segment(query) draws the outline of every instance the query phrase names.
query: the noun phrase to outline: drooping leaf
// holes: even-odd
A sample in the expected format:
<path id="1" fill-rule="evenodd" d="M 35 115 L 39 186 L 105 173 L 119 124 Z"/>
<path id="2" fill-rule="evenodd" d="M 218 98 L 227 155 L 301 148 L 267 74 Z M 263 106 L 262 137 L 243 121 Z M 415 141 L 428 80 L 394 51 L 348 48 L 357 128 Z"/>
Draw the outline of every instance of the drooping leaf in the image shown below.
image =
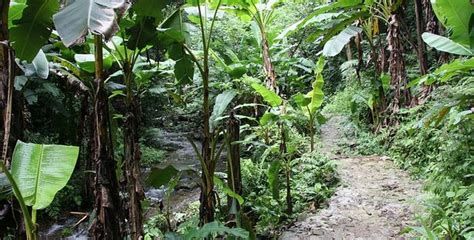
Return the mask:
<path id="1" fill-rule="evenodd" d="M 52 17 L 57 31 L 63 42 L 66 47 L 82 43 L 89 32 L 95 35 L 99 35 L 103 37 L 108 41 L 118 29 L 118 25 L 116 19 L 116 14 L 115 10 L 124 6 L 125 2 L 124 0 L 71 0 L 67 6 Z"/>
<path id="2" fill-rule="evenodd" d="M 57 192 L 63 188 L 67 183 L 73 172 L 78 157 L 79 151 L 79 147 L 58 145 L 47 145 L 28 143 L 18 141 L 14 150 L 12 160 L 11 173 L 24 199 L 26 204 L 34 209 L 42 209 L 47 207 L 53 200 Z"/>
<path id="3" fill-rule="evenodd" d="M 227 90 L 216 97 L 214 106 L 213 111 L 210 118 L 210 126 L 211 132 L 215 129 L 219 121 L 219 119 L 224 113 L 230 103 L 235 97 L 238 93 L 234 90 Z"/>
<path id="4" fill-rule="evenodd" d="M 214 177 L 214 182 L 216 185 L 217 186 L 221 188 L 225 194 L 237 200 L 240 205 L 241 205 L 244 203 L 244 199 L 238 194 L 233 191 L 225 184 L 224 183 L 221 179 L 215 176 Z"/>
<path id="5" fill-rule="evenodd" d="M 59 4 L 57 0 L 28 0 L 26 4 L 27 6 L 24 10 L 21 18 L 12 22 L 13 26 L 10 30 L 10 39 L 12 42 L 16 57 L 22 60 L 30 62 L 34 59 L 41 47 L 46 44 L 50 36 L 52 29 L 52 15 L 59 9 Z"/>
<path id="6" fill-rule="evenodd" d="M 431 0 L 432 5 L 433 9 L 439 20 L 439 21 L 451 31 L 450 39 L 460 44 L 467 46 L 471 46 L 473 41 L 472 37 L 470 34 L 470 24 L 471 18 L 474 13 L 474 8 L 471 1 L 457 0 Z"/>
<path id="7" fill-rule="evenodd" d="M 469 49 L 468 45 L 463 45 L 448 38 L 438 35 L 430 33 L 425 32 L 422 36 L 423 40 L 430 46 L 440 51 L 458 55 L 463 55 L 470 56 L 474 55 L 473 49 Z"/>
<path id="8" fill-rule="evenodd" d="M 282 104 L 283 101 L 280 96 L 279 96 L 274 92 L 261 85 L 257 83 L 252 83 L 251 86 L 257 92 L 263 97 L 264 101 L 265 101 L 273 107 L 276 107 Z"/>
<path id="9" fill-rule="evenodd" d="M 328 57 L 332 57 L 338 55 L 346 45 L 350 42 L 351 38 L 355 37 L 358 34 L 362 32 L 362 29 L 358 27 L 354 26 L 349 26 L 337 35 L 330 39 L 324 46 L 323 51 L 323 55 Z"/>
<path id="10" fill-rule="evenodd" d="M 39 50 L 39 51 L 35 58 L 33 59 L 32 64 L 34 65 L 36 72 L 36 73 L 39 77 L 43 79 L 47 79 L 49 75 L 49 65 L 46 56 L 42 50 Z"/>

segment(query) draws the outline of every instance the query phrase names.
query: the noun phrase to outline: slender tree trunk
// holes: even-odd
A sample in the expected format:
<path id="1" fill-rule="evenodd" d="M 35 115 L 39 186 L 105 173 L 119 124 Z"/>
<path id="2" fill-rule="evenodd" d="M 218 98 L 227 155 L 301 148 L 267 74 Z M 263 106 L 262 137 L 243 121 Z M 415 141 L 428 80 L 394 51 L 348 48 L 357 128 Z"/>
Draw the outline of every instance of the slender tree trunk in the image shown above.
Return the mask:
<path id="1" fill-rule="evenodd" d="M 348 44 L 347 43 L 345 47 L 346 51 L 346 56 L 348 61 L 351 61 L 353 58 L 353 56 L 350 41 Z"/>
<path id="2" fill-rule="evenodd" d="M 211 176 L 206 177 L 203 170 L 203 174 L 202 178 L 203 182 L 200 196 L 201 200 L 200 213 L 201 225 L 214 221 L 215 205 L 214 193 L 213 170 L 213 166 L 211 155 L 211 136 L 209 122 L 210 122 L 209 93 L 209 58 L 208 53 L 205 49 L 204 53 L 203 68 L 203 127 L 202 156 L 210 175 Z"/>
<path id="3" fill-rule="evenodd" d="M 363 57 L 362 40 L 362 35 L 359 33 L 358 33 L 355 38 L 356 48 L 357 46 L 358 58 L 358 64 L 356 70 L 356 72 L 358 79 L 359 84 L 361 84 L 361 78 L 360 74 L 363 63 Z"/>
<path id="4" fill-rule="evenodd" d="M 14 68 L 15 64 L 13 52 L 9 46 L 8 14 L 10 0 L 1 0 L 0 3 L 1 16 L 0 23 L 0 76 L 0 98 L 3 115 L 3 136 L 2 155 L 2 159 L 7 167 L 10 162 L 10 146 L 11 144 L 10 139 L 12 115 L 14 74 L 15 74 Z"/>
<path id="5" fill-rule="evenodd" d="M 103 69 L 102 38 L 99 36 L 95 36 L 95 79 L 96 92 L 94 101 L 94 111 L 93 115 L 94 127 L 93 131 L 94 143 L 92 150 L 95 167 L 95 204 L 96 218 L 94 223 L 93 232 L 94 239 L 122 239 L 121 228 L 122 219 L 121 214 L 118 183 L 115 171 L 116 165 L 113 155 L 112 143 L 110 138 L 109 131 L 108 105 L 106 91 L 104 86 Z"/>
<path id="6" fill-rule="evenodd" d="M 427 74 L 428 69 L 428 65 L 426 51 L 426 47 L 424 42 L 422 38 L 422 34 L 423 34 L 425 27 L 424 29 L 423 11 L 422 0 L 414 0 L 415 4 L 416 27 L 417 37 L 417 53 L 419 64 L 420 72 L 421 76 Z"/>
<path id="7" fill-rule="evenodd" d="M 126 76 L 125 82 L 126 86 L 126 101 L 127 111 L 125 115 L 124 150 L 125 175 L 127 183 L 127 187 L 129 196 L 128 203 L 128 221 L 130 225 L 130 235 L 133 240 L 140 240 L 143 236 L 143 223 L 141 206 L 141 202 L 144 198 L 144 193 L 142 185 L 140 181 L 140 154 L 139 139 L 137 131 L 138 127 L 139 111 L 139 102 L 133 92 L 133 83 L 131 66 L 127 65 L 124 73 Z"/>
<path id="8" fill-rule="evenodd" d="M 281 138 L 280 149 L 280 153 L 285 162 L 285 174 L 286 190 L 286 194 L 287 214 L 290 215 L 293 213 L 293 205 L 291 191 L 291 167 L 289 161 L 291 160 L 286 157 L 287 151 L 287 144 L 286 146 L 287 136 L 286 131 L 283 123 L 280 123 Z"/>
<path id="9" fill-rule="evenodd" d="M 271 58 L 270 52 L 270 48 L 269 44 L 264 27 L 262 26 L 260 27 L 261 39 L 262 55 L 263 59 L 264 69 L 266 76 L 266 84 L 267 88 L 273 91 L 278 93 L 277 78 Z"/>
<path id="10" fill-rule="evenodd" d="M 242 192 L 241 165 L 240 164 L 240 144 L 233 144 L 240 140 L 240 122 L 235 116 L 234 112 L 231 112 L 231 116 L 227 122 L 227 135 L 228 140 L 227 144 L 228 152 L 228 165 L 227 163 L 228 171 L 228 185 L 231 190 L 241 196 Z M 240 210 L 240 206 L 238 202 L 233 198 L 229 196 L 228 199 L 228 206 L 230 211 L 229 218 L 230 226 L 238 226 L 237 219 L 237 215 Z"/>
<path id="11" fill-rule="evenodd" d="M 438 33 L 438 23 L 435 15 L 431 5 L 431 1 L 429 0 L 421 0 L 421 5 L 424 25 L 425 27 L 424 31 L 436 34 Z M 420 102 L 421 103 L 425 101 L 433 90 L 435 86 L 431 85 L 423 85 L 423 87 L 421 91 Z M 441 54 L 446 56 L 445 52 Z M 427 68 L 429 68 L 429 65 L 427 65 Z"/>
<path id="12" fill-rule="evenodd" d="M 407 78 L 406 73 L 404 55 L 403 57 L 404 50 L 401 33 L 401 26 L 400 19 L 398 14 L 394 13 L 390 17 L 387 39 L 390 52 L 389 63 L 389 70 L 391 77 L 391 85 L 394 89 L 392 100 L 389 106 L 390 115 L 393 117 L 398 113 L 401 107 L 408 106 L 411 102 L 411 95 L 408 89 L 404 88 L 407 84 Z M 395 120 L 395 124 L 399 122 Z"/>

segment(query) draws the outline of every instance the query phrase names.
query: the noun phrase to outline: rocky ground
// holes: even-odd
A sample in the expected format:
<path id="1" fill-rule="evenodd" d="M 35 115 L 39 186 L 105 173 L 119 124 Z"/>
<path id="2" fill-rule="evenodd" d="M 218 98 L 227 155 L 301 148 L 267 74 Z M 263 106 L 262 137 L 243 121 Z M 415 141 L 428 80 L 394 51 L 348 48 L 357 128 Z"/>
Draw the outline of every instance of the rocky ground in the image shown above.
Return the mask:
<path id="1" fill-rule="evenodd" d="M 340 118 L 334 117 L 322 128 L 323 150 L 339 163 L 337 170 L 341 180 L 341 184 L 328 203 L 329 207 L 321 210 L 315 214 L 302 217 L 282 234 L 280 239 L 288 240 L 309 239 L 405 239 L 409 237 L 403 235 L 403 231 L 406 227 L 417 225 L 416 216 L 422 212 L 420 204 L 422 199 L 421 183 L 410 179 L 409 175 L 396 167 L 388 157 L 373 156 L 351 157 L 344 157 L 339 155 L 337 143 L 341 136 L 339 124 Z"/>

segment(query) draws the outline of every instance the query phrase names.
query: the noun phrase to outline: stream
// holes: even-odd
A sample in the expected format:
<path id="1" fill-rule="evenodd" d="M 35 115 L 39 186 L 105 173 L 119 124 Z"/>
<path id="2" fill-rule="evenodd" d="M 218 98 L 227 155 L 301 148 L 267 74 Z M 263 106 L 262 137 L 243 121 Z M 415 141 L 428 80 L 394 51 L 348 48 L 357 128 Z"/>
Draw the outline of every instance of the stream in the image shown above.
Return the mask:
<path id="1" fill-rule="evenodd" d="M 152 145 L 168 152 L 166 158 L 155 167 L 164 167 L 171 164 L 177 168 L 191 168 L 199 174 L 200 165 L 192 146 L 185 136 L 193 135 L 190 133 L 180 133 L 157 130 L 150 139 Z M 87 239 L 89 219 L 75 226 L 81 218 L 73 215 L 62 216 L 54 223 L 48 226 L 44 229 L 40 229 L 40 239 Z M 174 213 L 184 212 L 188 208 L 189 204 L 199 200 L 200 189 L 199 188 L 199 176 L 196 174 L 183 174 L 179 183 L 175 189 L 169 200 L 170 211 Z M 145 185 L 145 195 L 150 207 L 144 212 L 145 218 L 153 216 L 160 209 L 160 205 L 166 207 L 166 201 L 164 201 L 166 187 L 157 188 Z M 142 171 L 143 180 L 145 181 L 152 168 L 143 168 Z M 73 233 L 68 237 L 63 237 L 64 233 L 69 233 Z M 195 142 L 199 150 L 202 144 Z M 219 169 L 223 169 L 223 164 L 219 164 Z"/>

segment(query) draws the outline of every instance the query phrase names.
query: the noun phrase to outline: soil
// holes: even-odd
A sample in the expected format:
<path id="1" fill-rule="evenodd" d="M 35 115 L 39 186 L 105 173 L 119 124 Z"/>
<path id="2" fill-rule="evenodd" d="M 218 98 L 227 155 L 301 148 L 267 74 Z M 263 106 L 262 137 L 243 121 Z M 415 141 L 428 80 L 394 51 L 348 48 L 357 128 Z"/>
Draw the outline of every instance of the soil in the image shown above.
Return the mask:
<path id="1" fill-rule="evenodd" d="M 419 225 L 416 220 L 417 216 L 422 213 L 421 203 L 423 198 L 420 182 L 412 180 L 407 173 L 397 168 L 389 158 L 384 156 L 373 156 L 345 157 L 340 155 L 338 143 L 341 139 L 340 123 L 343 117 L 333 117 L 322 127 L 321 131 L 323 146 L 321 150 L 326 153 L 338 163 L 337 171 L 341 180 L 341 184 L 328 202 L 328 208 L 322 209 L 317 213 L 301 217 L 281 235 L 280 239 L 287 240 L 310 239 L 406 239 L 411 237 L 403 234 L 404 228 Z"/>

